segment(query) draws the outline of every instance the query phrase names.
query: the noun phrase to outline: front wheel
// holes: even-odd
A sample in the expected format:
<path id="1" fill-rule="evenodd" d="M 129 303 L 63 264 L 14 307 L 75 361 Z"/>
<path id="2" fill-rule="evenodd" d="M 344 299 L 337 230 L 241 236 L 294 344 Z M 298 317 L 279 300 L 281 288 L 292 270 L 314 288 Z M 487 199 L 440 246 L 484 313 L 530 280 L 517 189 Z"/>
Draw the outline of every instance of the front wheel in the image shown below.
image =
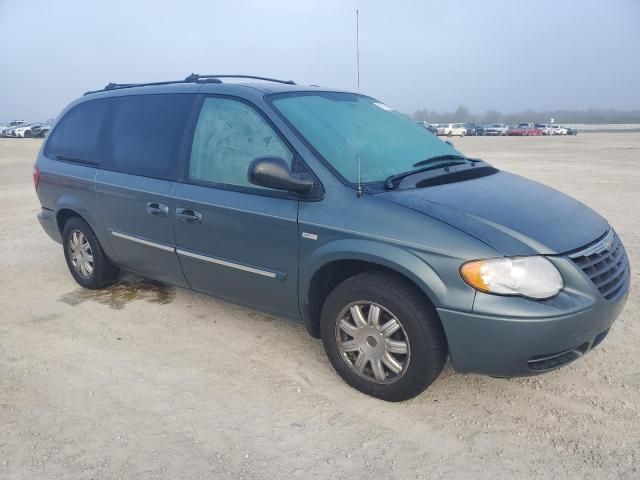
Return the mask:
<path id="1" fill-rule="evenodd" d="M 321 320 L 321 332 L 323 344 L 328 357 L 336 371 L 351 386 L 364 393 L 388 401 L 403 401 L 414 397 L 421 393 L 437 378 L 443 367 L 447 354 L 447 344 L 443 330 L 435 310 L 418 289 L 400 276 L 384 272 L 365 272 L 345 280 L 330 293 L 323 306 Z"/>

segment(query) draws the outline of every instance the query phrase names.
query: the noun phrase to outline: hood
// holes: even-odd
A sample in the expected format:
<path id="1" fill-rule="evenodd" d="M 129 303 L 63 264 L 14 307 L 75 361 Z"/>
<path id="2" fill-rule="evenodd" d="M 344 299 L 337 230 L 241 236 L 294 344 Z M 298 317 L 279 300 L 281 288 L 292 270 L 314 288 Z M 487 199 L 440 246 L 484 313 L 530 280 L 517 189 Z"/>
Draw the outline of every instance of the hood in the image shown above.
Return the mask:
<path id="1" fill-rule="evenodd" d="M 468 233 L 494 248 L 503 255 L 554 254 L 563 253 L 586 245 L 606 233 L 609 225 L 601 216 L 580 202 L 551 188 L 516 175 L 500 171 L 492 175 L 465 181 L 422 188 L 388 191 L 377 195 L 378 197 L 423 213 Z"/>

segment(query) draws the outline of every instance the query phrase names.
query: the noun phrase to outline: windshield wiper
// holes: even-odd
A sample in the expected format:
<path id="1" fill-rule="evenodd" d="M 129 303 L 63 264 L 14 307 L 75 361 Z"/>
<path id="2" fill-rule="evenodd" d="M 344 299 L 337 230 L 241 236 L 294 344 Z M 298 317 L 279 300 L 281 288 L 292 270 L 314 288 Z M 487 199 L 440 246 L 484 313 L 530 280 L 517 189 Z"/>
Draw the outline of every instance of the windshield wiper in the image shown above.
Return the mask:
<path id="1" fill-rule="evenodd" d="M 80 158 L 62 155 L 55 155 L 56 159 L 63 161 L 71 162 L 90 165 L 98 165 L 98 162 L 93 161 Z"/>
<path id="2" fill-rule="evenodd" d="M 418 167 L 433 162 L 441 160 L 461 160 L 476 161 L 476 159 L 471 159 L 467 157 L 461 155 L 455 154 L 442 154 L 425 159 L 415 163 L 412 167 Z"/>
<path id="3" fill-rule="evenodd" d="M 418 166 L 423 165 L 423 168 L 419 168 L 396 174 L 391 175 L 385 179 L 384 185 L 386 190 L 394 190 L 399 184 L 397 181 L 409 176 L 423 172 L 443 168 L 448 169 L 448 167 L 464 164 L 470 161 L 473 166 L 478 160 L 456 155 L 440 155 L 442 156 L 433 157 L 416 163 L 414 166 Z M 446 159 L 452 157 L 452 161 L 438 161 L 438 159 Z"/>

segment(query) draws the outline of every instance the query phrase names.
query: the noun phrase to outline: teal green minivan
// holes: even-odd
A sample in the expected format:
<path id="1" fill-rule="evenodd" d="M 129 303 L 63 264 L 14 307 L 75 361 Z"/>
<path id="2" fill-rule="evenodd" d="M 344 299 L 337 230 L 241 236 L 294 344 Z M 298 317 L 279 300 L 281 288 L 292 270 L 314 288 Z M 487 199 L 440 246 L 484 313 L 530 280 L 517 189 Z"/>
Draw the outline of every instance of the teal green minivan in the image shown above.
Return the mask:
<path id="1" fill-rule="evenodd" d="M 468 157 L 385 104 L 368 96 L 259 77 L 243 77 L 248 83 L 223 83 L 229 75 L 191 75 L 184 80 L 143 84 L 113 84 L 80 97 L 63 111 L 43 144 L 34 168 L 34 183 L 42 207 L 38 217 L 45 231 L 61 244 L 72 277 L 85 288 L 100 289 L 117 281 L 120 269 L 247 306 L 303 324 L 311 335 L 321 339 L 332 366 L 348 384 L 367 394 L 392 402 L 417 396 L 437 378 L 448 356 L 455 370 L 504 377 L 540 374 L 574 361 L 602 342 L 626 302 L 631 270 L 621 241 L 606 220 L 583 204 L 551 188 L 495 168 L 484 160 Z"/>

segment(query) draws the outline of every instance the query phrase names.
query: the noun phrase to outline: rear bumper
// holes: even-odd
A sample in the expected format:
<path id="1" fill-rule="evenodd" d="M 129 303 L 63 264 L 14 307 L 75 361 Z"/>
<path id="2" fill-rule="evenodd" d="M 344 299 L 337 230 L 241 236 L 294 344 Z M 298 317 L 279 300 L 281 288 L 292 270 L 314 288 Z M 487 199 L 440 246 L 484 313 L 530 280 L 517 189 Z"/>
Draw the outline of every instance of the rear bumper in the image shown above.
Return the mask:
<path id="1" fill-rule="evenodd" d="M 462 373 L 477 373 L 500 377 L 528 376 L 546 372 L 567 364 L 581 356 L 602 341 L 623 308 L 628 292 L 615 301 L 599 301 L 592 308 L 563 316 L 540 318 L 515 318 L 492 316 L 438 309 L 445 330 L 454 369 Z"/>
<path id="2" fill-rule="evenodd" d="M 54 211 L 46 208 L 42 207 L 40 211 L 37 216 L 38 220 L 42 227 L 49 236 L 55 241 L 59 243 L 62 243 L 60 232 L 59 232 Z"/>

